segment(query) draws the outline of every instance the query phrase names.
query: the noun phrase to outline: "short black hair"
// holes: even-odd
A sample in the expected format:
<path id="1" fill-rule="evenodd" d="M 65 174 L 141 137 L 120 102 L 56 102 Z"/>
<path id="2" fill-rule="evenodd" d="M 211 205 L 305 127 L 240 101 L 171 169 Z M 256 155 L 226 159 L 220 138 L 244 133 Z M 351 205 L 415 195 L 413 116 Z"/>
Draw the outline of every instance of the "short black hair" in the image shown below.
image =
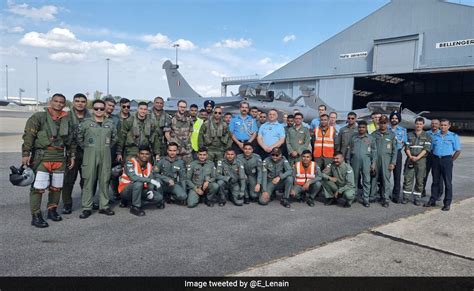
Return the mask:
<path id="1" fill-rule="evenodd" d="M 302 156 L 306 154 L 310 154 L 311 155 L 312 154 L 310 150 L 305 150 L 301 153 L 301 157 Z"/>
<path id="2" fill-rule="evenodd" d="M 376 110 L 372 112 L 371 115 L 372 116 L 379 114 L 383 114 L 379 111 Z"/>
<path id="3" fill-rule="evenodd" d="M 291 114 L 287 116 L 287 119 L 294 119 L 294 115 Z"/>
<path id="4" fill-rule="evenodd" d="M 255 110 L 253 109 L 259 110 L 258 107 L 254 106 L 253 105 L 250 109 L 251 110 Z"/>
<path id="5" fill-rule="evenodd" d="M 297 116 L 301 116 L 301 118 L 304 118 L 303 114 L 299 112 L 297 112 L 292 116 L 296 117 Z"/>
<path id="6" fill-rule="evenodd" d="M 102 99 L 104 100 L 102 101 L 106 102 L 110 102 L 114 103 L 114 105 L 116 104 L 116 100 L 112 97 L 109 96 Z"/>
<path id="7" fill-rule="evenodd" d="M 232 113 L 228 112 L 223 115 L 226 116 L 231 115 L 232 117 Z"/>
<path id="8" fill-rule="evenodd" d="M 51 100 L 55 97 L 62 97 L 65 101 L 66 99 L 66 98 L 63 94 L 59 93 L 56 93 L 52 95 Z"/>
<path id="9" fill-rule="evenodd" d="M 104 105 L 104 108 L 106 106 L 105 101 L 98 99 L 97 99 L 92 102 L 92 106 L 93 106 L 98 103 L 100 103 Z"/>
<path id="10" fill-rule="evenodd" d="M 361 120 L 358 122 L 358 126 L 363 125 L 367 126 L 367 122 L 365 120 Z"/>
<path id="11" fill-rule="evenodd" d="M 125 98 L 121 98 L 119 102 L 121 104 L 130 103 L 131 101 L 129 99 Z"/>
<path id="12" fill-rule="evenodd" d="M 207 147 L 203 146 L 204 147 L 200 147 L 198 150 L 198 153 L 204 152 L 208 152 L 208 151 Z"/>
<path id="13" fill-rule="evenodd" d="M 322 104 L 317 107 L 319 108 L 324 107 L 324 110 L 328 110 L 327 109 L 326 105 Z"/>
<path id="14" fill-rule="evenodd" d="M 449 125 L 450 123 L 451 122 L 447 119 L 445 118 L 441 118 L 443 119 L 440 119 L 440 123 L 443 122 L 448 122 Z"/>
<path id="15" fill-rule="evenodd" d="M 320 114 L 320 118 L 325 117 L 329 118 L 329 115 L 325 113 L 321 115 Z"/>
<path id="16" fill-rule="evenodd" d="M 207 113 L 206 109 L 203 108 L 199 110 L 199 113 L 203 113 L 203 112 Z"/>
<path id="17" fill-rule="evenodd" d="M 151 150 L 149 146 L 147 145 L 140 145 L 138 149 L 138 152 L 145 151 L 151 152 Z"/>
<path id="18" fill-rule="evenodd" d="M 342 152 L 340 151 L 335 151 L 333 156 L 336 157 L 334 156 L 340 155 L 344 156 Z"/>
<path id="19" fill-rule="evenodd" d="M 83 98 L 87 100 L 86 94 L 85 96 L 83 93 L 78 93 L 73 96 L 73 100 L 80 98 Z"/>
<path id="20" fill-rule="evenodd" d="M 231 151 L 235 153 L 235 150 L 232 148 L 227 148 L 225 151 L 226 153 Z"/>
<path id="21" fill-rule="evenodd" d="M 144 101 L 142 101 L 138 103 L 137 107 L 143 106 L 143 105 L 148 107 L 148 103 Z"/>
<path id="22" fill-rule="evenodd" d="M 154 98 L 154 102 L 156 102 L 156 100 L 162 100 L 164 103 L 164 99 L 160 96 L 158 96 Z"/>
<path id="23" fill-rule="evenodd" d="M 253 149 L 253 147 L 252 143 L 248 142 L 244 142 L 243 145 L 243 147 L 247 146 L 251 146 Z"/>
<path id="24" fill-rule="evenodd" d="M 187 101 L 186 101 L 182 99 L 181 99 L 177 102 L 177 106 L 180 104 L 178 103 L 182 103 L 182 102 L 186 104 L 187 106 Z"/>
<path id="25" fill-rule="evenodd" d="M 192 104 L 191 103 L 190 108 L 194 108 L 198 109 L 198 105 L 194 104 Z"/>
<path id="26" fill-rule="evenodd" d="M 347 116 L 353 116 L 357 117 L 357 114 L 354 112 L 352 111 L 348 113 Z"/>
<path id="27" fill-rule="evenodd" d="M 172 146 L 177 146 L 175 147 L 179 148 L 179 145 L 175 142 L 171 142 L 167 144 L 167 149 Z"/>
<path id="28" fill-rule="evenodd" d="M 418 117 L 415 119 L 415 123 L 418 122 L 422 122 L 424 125 L 425 121 L 423 117 Z"/>

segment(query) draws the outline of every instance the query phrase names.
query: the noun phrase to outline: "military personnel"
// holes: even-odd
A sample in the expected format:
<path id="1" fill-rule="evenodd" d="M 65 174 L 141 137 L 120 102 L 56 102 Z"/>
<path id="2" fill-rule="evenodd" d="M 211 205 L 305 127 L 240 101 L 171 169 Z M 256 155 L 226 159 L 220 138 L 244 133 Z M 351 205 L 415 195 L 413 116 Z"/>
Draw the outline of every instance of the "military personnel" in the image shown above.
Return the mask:
<path id="1" fill-rule="evenodd" d="M 193 123 L 195 123 L 198 117 L 198 111 L 199 109 L 197 105 L 195 104 L 191 104 L 189 110 L 188 109 L 188 114 L 190 117 Z"/>
<path id="2" fill-rule="evenodd" d="M 162 158 L 155 164 L 153 172 L 154 176 L 163 182 L 162 185 L 162 192 L 165 197 L 171 196 L 175 201 L 180 202 L 185 202 L 187 197 L 186 190 L 186 171 L 184 163 L 181 159 L 178 159 L 177 154 L 179 146 L 176 143 L 172 142 L 167 145 L 167 155 L 163 158 Z"/>
<path id="3" fill-rule="evenodd" d="M 296 162 L 293 167 L 294 173 L 294 185 L 290 195 L 298 200 L 302 200 L 302 195 L 305 194 L 307 199 L 306 202 L 310 207 L 314 207 L 314 201 L 318 192 L 321 190 L 321 172 L 319 168 L 316 163 L 312 159 L 312 155 L 310 150 L 304 150 L 301 154 L 301 161 Z"/>
<path id="4" fill-rule="evenodd" d="M 78 174 L 80 174 L 80 187 L 82 191 L 84 185 L 84 181 L 81 169 L 83 158 L 83 149 L 77 145 L 76 149 L 74 166 L 70 169 L 66 168 L 65 170 L 64 185 L 62 191 L 62 195 L 63 207 L 62 214 L 72 214 L 72 194 L 73 190 Z M 70 110 L 70 115 L 72 123 L 74 139 L 78 138 L 77 137 L 77 133 L 79 125 L 85 118 L 89 118 L 90 114 L 87 108 L 87 98 L 83 93 L 74 94 L 72 107 Z"/>
<path id="5" fill-rule="evenodd" d="M 227 197 L 229 197 L 229 200 L 237 206 L 242 206 L 244 201 L 245 191 L 246 186 L 245 181 L 245 172 L 244 167 L 240 160 L 236 159 L 235 151 L 231 148 L 228 148 L 225 152 L 225 158 L 221 161 L 217 161 L 216 179 L 219 186 L 219 203 L 225 203 Z"/>
<path id="6" fill-rule="evenodd" d="M 288 152 L 288 159 L 291 166 L 296 162 L 300 161 L 301 159 L 302 152 L 310 149 L 311 136 L 309 132 L 302 124 L 304 117 L 300 112 L 294 114 L 294 126 L 290 127 L 286 134 L 286 145 Z"/>
<path id="7" fill-rule="evenodd" d="M 222 109 L 220 106 L 216 106 L 211 117 L 201 126 L 199 137 L 199 147 L 208 147 L 208 161 L 216 162 L 224 158 L 224 150 L 229 146 L 230 136 L 227 125 L 222 119 Z"/>
<path id="8" fill-rule="evenodd" d="M 229 130 L 233 142 L 232 147 L 237 154 L 241 154 L 243 152 L 244 144 L 246 142 L 250 143 L 254 146 L 256 145 L 256 141 L 257 133 L 258 129 L 256 120 L 250 115 L 248 115 L 249 109 L 249 103 L 245 101 L 240 103 L 240 114 L 233 117 L 229 125 Z"/>
<path id="9" fill-rule="evenodd" d="M 158 96 L 154 98 L 153 108 L 151 114 L 151 119 L 155 122 L 155 126 L 157 131 L 158 138 L 160 145 L 160 149 L 159 154 L 163 156 L 166 155 L 166 142 L 164 134 L 164 129 L 170 126 L 171 116 L 164 111 L 164 101 L 162 97 Z"/>
<path id="10" fill-rule="evenodd" d="M 228 125 L 226 126 L 229 126 L 231 121 L 233 117 L 232 113 L 228 112 L 224 114 L 224 119 L 223 117 L 224 122 Z"/>
<path id="11" fill-rule="evenodd" d="M 161 184 L 159 180 L 153 178 L 153 169 L 150 161 L 151 151 L 147 145 L 141 145 L 136 156 L 131 158 L 126 162 L 122 176 L 120 178 L 119 189 L 122 199 L 120 206 L 122 208 L 127 207 L 128 202 L 132 201 L 132 206 L 130 209 L 130 213 L 140 217 L 146 215 L 142 208 L 142 202 L 145 201 L 156 203 L 158 209 L 162 209 L 165 207 L 161 190 Z"/>
<path id="12" fill-rule="evenodd" d="M 405 150 L 407 157 L 405 164 L 404 174 L 403 197 L 401 203 L 405 205 L 413 192 L 413 196 L 414 204 L 418 206 L 421 205 L 421 196 L 423 188 L 423 183 L 426 167 L 426 156 L 431 147 L 431 137 L 423 131 L 424 123 L 424 118 L 418 117 L 415 121 L 415 131 L 408 134 Z M 415 189 L 412 188 L 415 183 Z"/>
<path id="13" fill-rule="evenodd" d="M 314 133 L 314 129 L 320 125 L 320 119 L 321 115 L 326 114 L 326 111 L 327 109 L 325 105 L 319 105 L 318 108 L 318 113 L 319 117 L 312 120 L 310 125 L 311 129 L 311 132 Z"/>
<path id="14" fill-rule="evenodd" d="M 398 124 L 401 122 L 401 113 L 396 110 L 391 113 L 389 118 L 391 124 L 390 129 L 394 134 L 396 138 L 396 146 L 397 150 L 396 155 L 397 155 L 396 160 L 396 165 L 393 171 L 394 183 L 392 194 L 391 196 L 394 203 L 399 203 L 401 199 L 400 198 L 401 179 L 402 165 L 402 149 L 407 140 L 407 130 L 403 127 Z"/>
<path id="15" fill-rule="evenodd" d="M 80 124 L 78 134 L 78 143 L 84 150 L 84 161 L 82 165 L 82 171 L 84 174 L 84 189 L 82 195 L 82 206 L 83 210 L 80 218 L 84 219 L 89 217 L 92 213 L 92 201 L 95 190 L 95 186 L 98 185 L 98 189 L 100 202 L 99 207 L 99 213 L 107 215 L 114 215 L 114 213 L 109 207 L 108 189 L 111 172 L 111 148 L 115 143 L 117 138 L 116 129 L 112 121 L 105 116 L 105 102 L 98 99 L 93 102 L 93 116 L 85 120 Z"/>
<path id="16" fill-rule="evenodd" d="M 449 120 L 445 119 L 440 119 L 440 132 L 432 137 L 432 155 L 433 153 L 432 168 L 433 180 L 430 199 L 423 205 L 426 207 L 431 207 L 436 206 L 436 202 L 441 196 L 441 185 L 440 180 L 443 180 L 445 187 L 445 196 L 443 202 L 444 205 L 442 209 L 444 211 L 449 211 L 453 196 L 452 177 L 453 163 L 458 158 L 461 153 L 461 146 L 459 136 L 449 130 L 451 124 Z"/>
<path id="17" fill-rule="evenodd" d="M 349 144 L 353 136 L 357 133 L 358 129 L 356 121 L 357 118 L 357 114 L 353 112 L 349 112 L 347 116 L 347 125 L 341 128 L 338 133 L 336 137 L 335 144 L 335 151 L 340 151 L 343 153 L 346 162 L 350 161 L 349 158 Z M 357 179 L 356 182 L 357 184 Z"/>
<path id="18" fill-rule="evenodd" d="M 271 156 L 266 158 L 263 162 L 262 167 L 262 193 L 259 198 L 259 204 L 263 205 L 267 205 L 272 197 L 273 197 L 276 190 L 284 189 L 284 194 L 281 200 L 282 205 L 287 208 L 291 207 L 289 200 L 290 192 L 292 188 L 293 184 L 292 168 L 286 158 L 282 156 L 280 148 L 276 147 L 271 150 Z"/>
<path id="19" fill-rule="evenodd" d="M 176 113 L 172 118 L 169 126 L 164 129 L 166 138 L 168 142 L 174 142 L 178 144 L 180 148 L 179 149 L 178 155 L 185 163 L 187 166 L 192 160 L 192 148 L 190 139 L 193 129 L 193 123 L 190 117 L 185 114 L 187 106 L 187 102 L 183 100 L 179 100 L 177 103 L 177 107 L 178 109 Z"/>
<path id="20" fill-rule="evenodd" d="M 186 180 L 188 188 L 187 208 L 193 208 L 197 206 L 201 197 L 203 197 L 205 204 L 211 208 L 214 204 L 219 188 L 218 184 L 216 183 L 215 172 L 216 169 L 213 162 L 207 160 L 207 148 L 203 147 L 198 150 L 198 159 L 191 162 L 187 167 L 187 178 Z M 219 203 L 220 207 L 225 204 Z"/>
<path id="21" fill-rule="evenodd" d="M 333 159 L 335 138 L 336 136 L 336 132 L 335 127 L 329 126 L 328 122 L 329 116 L 326 114 L 322 114 L 320 117 L 320 123 L 314 130 L 314 137 L 313 156 L 318 165 L 320 169 L 324 169 L 327 165 L 331 163 Z"/>
<path id="22" fill-rule="evenodd" d="M 152 150 L 152 152 L 158 160 L 161 147 L 154 122 L 148 115 L 148 105 L 145 101 L 138 103 L 137 112 L 131 117 L 123 122 L 121 126 L 121 131 L 118 136 L 117 153 L 117 160 L 122 161 L 124 156 L 128 160 L 132 157 L 136 156 L 138 152 L 138 148 L 141 146 L 149 146 Z"/>
<path id="23" fill-rule="evenodd" d="M 389 207 L 389 198 L 391 191 L 391 187 L 392 187 L 390 179 L 391 173 L 395 167 L 397 158 L 396 139 L 392 131 L 387 129 L 388 117 L 384 115 L 379 118 L 379 128 L 371 134 L 376 143 L 377 155 L 375 172 L 371 181 L 371 200 L 374 200 L 375 195 L 377 192 L 377 184 L 380 179 L 380 190 L 383 195 L 381 201 L 383 207 Z"/>
<path id="24" fill-rule="evenodd" d="M 262 180 L 262 160 L 259 155 L 253 153 L 253 147 L 252 143 L 245 142 L 243 146 L 243 153 L 238 155 L 237 157 L 243 164 L 246 177 L 246 188 L 244 200 L 244 204 L 249 204 L 250 201 L 255 203 L 258 199 L 261 190 Z"/>
<path id="25" fill-rule="evenodd" d="M 115 109 L 116 104 L 116 100 L 111 96 L 106 96 L 108 97 L 103 98 L 103 102 L 104 101 L 106 105 L 105 112 L 106 117 L 111 119 L 117 129 L 119 126 L 120 121 L 119 117 L 115 114 L 113 113 Z"/>
<path id="26" fill-rule="evenodd" d="M 204 101 L 203 105 L 205 110 L 207 111 L 209 116 L 211 115 L 213 111 L 215 106 L 215 102 L 212 100 L 207 100 L 205 101 Z"/>
<path id="27" fill-rule="evenodd" d="M 206 110 L 205 109 L 201 109 L 200 111 L 199 109 L 199 115 L 193 124 L 193 131 L 191 135 L 191 136 L 192 156 L 193 160 L 197 159 L 197 154 L 199 147 L 199 142 L 200 130 L 205 121 L 208 119 L 208 114 Z"/>
<path id="28" fill-rule="evenodd" d="M 333 126 L 335 128 L 336 132 L 336 136 L 338 135 L 340 130 L 343 127 L 336 123 L 337 119 L 337 113 L 335 112 L 330 112 L 329 115 L 329 126 Z"/>
<path id="29" fill-rule="evenodd" d="M 42 195 L 49 187 L 48 204 L 48 218 L 54 221 L 61 221 L 62 217 L 57 212 L 57 207 L 60 199 L 67 159 L 64 153 L 65 149 L 68 153 L 69 163 L 68 167 L 70 171 L 74 167 L 75 159 L 76 146 L 72 138 L 73 134 L 73 129 L 71 120 L 67 112 L 63 111 L 66 104 L 66 99 L 64 95 L 57 93 L 52 96 L 48 109 L 43 112 L 38 112 L 34 114 L 27 120 L 23 136 L 22 155 L 22 165 L 27 166 L 31 166 L 35 173 L 35 180 L 30 189 L 30 205 L 32 217 L 32 225 L 39 228 L 49 227 L 48 223 L 43 218 L 41 212 L 41 205 Z"/>
<path id="30" fill-rule="evenodd" d="M 337 199 L 340 197 L 344 198 L 345 202 L 344 207 L 349 209 L 355 198 L 355 190 L 354 175 L 352 167 L 348 164 L 344 162 L 344 158 L 341 152 L 334 152 L 333 164 L 332 162 L 329 167 L 324 170 L 322 174 L 324 194 L 326 198 L 325 205 L 332 205 L 337 203 Z"/>
<path id="31" fill-rule="evenodd" d="M 376 168 L 377 161 L 377 150 L 375 141 L 372 136 L 367 133 L 367 122 L 363 120 L 358 123 L 358 133 L 354 134 L 351 139 L 347 148 L 348 154 L 348 159 L 354 172 L 354 181 L 356 186 L 361 178 L 361 182 L 363 190 L 362 201 L 364 207 L 370 207 L 371 177 L 371 172 L 374 173 Z"/>
<path id="32" fill-rule="evenodd" d="M 278 122 L 278 113 L 275 109 L 271 109 L 268 113 L 268 121 L 263 124 L 259 129 L 257 139 L 258 143 L 262 149 L 262 153 L 260 154 L 262 158 L 268 157 L 272 150 L 272 149 L 278 147 L 279 149 L 285 141 L 285 134 L 284 125 Z"/>
<path id="33" fill-rule="evenodd" d="M 371 119 L 372 119 L 370 123 L 368 124 L 367 129 L 369 134 L 371 134 L 376 131 L 379 127 L 379 120 L 382 115 L 380 112 L 376 111 L 375 111 L 371 113 Z"/>
<path id="34" fill-rule="evenodd" d="M 259 112 L 258 107 L 254 106 L 253 105 L 250 109 L 249 113 L 252 118 L 257 122 L 259 118 Z"/>
<path id="35" fill-rule="evenodd" d="M 267 122 L 267 113 L 265 112 L 260 112 L 258 117 L 257 126 L 259 129 L 260 127 L 260 126 Z"/>
<path id="36" fill-rule="evenodd" d="M 426 186 L 428 178 L 429 175 L 432 167 L 432 162 L 435 157 L 433 155 L 430 147 L 430 150 L 426 158 L 426 172 L 424 180 L 422 197 L 426 197 Z M 439 119 L 431 119 L 431 129 L 425 132 L 430 136 L 431 140 L 433 139 L 433 136 L 439 133 L 440 123 Z M 443 179 L 440 179 L 440 194 L 441 194 L 438 199 L 440 200 L 444 190 L 444 184 Z"/>

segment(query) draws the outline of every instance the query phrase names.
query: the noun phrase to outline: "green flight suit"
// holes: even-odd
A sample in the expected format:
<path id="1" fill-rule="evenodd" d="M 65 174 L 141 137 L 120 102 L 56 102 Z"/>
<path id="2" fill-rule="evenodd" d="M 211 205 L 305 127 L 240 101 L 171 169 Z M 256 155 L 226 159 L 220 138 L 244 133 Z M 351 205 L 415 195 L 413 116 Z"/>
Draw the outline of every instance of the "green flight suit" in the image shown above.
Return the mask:
<path id="1" fill-rule="evenodd" d="M 188 195 L 187 202 L 188 208 L 192 208 L 198 205 L 200 195 L 197 194 L 196 189 L 202 187 L 205 181 L 209 182 L 208 188 L 204 192 L 205 197 L 206 201 L 211 203 L 216 201 L 216 195 L 219 189 L 215 176 L 215 168 L 214 163 L 210 161 L 206 161 L 202 163 L 198 160 L 193 160 L 187 167 L 187 177 L 186 181 L 188 188 Z"/>
<path id="2" fill-rule="evenodd" d="M 375 141 L 372 136 L 366 133 L 364 136 L 360 136 L 357 132 L 351 139 L 348 148 L 348 157 L 351 165 L 354 171 L 354 180 L 357 187 L 359 179 L 362 178 L 361 185 L 362 183 L 363 193 L 362 197 L 363 201 L 368 203 L 369 201 L 371 190 L 371 178 L 370 171 L 372 166 L 376 167 L 377 157 L 377 149 Z"/>
<path id="3" fill-rule="evenodd" d="M 290 195 L 291 190 L 293 185 L 293 171 L 291 166 L 286 158 L 282 156 L 278 162 L 273 161 L 272 157 L 268 157 L 263 161 L 262 166 L 262 193 L 267 191 L 271 198 L 276 190 L 284 189 L 284 194 L 281 200 L 288 200 Z M 260 205 L 266 205 L 270 202 L 263 198 L 261 193 L 259 200 Z M 279 175 L 280 180 L 277 184 L 273 184 L 272 180 Z"/>
<path id="4" fill-rule="evenodd" d="M 311 144 L 311 138 L 309 130 L 302 125 L 298 129 L 294 126 L 287 129 L 285 142 L 287 149 L 288 155 L 288 159 L 291 166 L 293 166 L 295 162 L 301 161 L 301 155 L 304 150 L 311 150 L 310 142 Z M 297 157 L 292 157 L 291 154 L 293 151 L 297 151 Z"/>
<path id="5" fill-rule="evenodd" d="M 187 199 L 186 188 L 186 170 L 184 162 L 180 158 L 175 158 L 175 160 L 171 160 L 168 156 L 163 157 L 155 165 L 153 169 L 154 177 L 162 181 L 162 186 L 161 188 L 164 196 L 169 195 L 175 200 L 180 201 L 184 201 Z M 174 186 L 169 185 L 170 180 L 174 181 Z"/>
<path id="6" fill-rule="evenodd" d="M 84 187 L 82 195 L 82 204 L 83 210 L 91 210 L 92 208 L 95 186 L 98 185 L 99 199 L 99 208 L 104 209 L 108 208 L 109 199 L 108 194 L 108 190 L 111 171 L 111 149 L 116 142 L 117 136 L 116 127 L 110 119 L 106 119 L 100 123 L 96 121 L 94 116 L 85 120 L 80 124 L 78 134 L 78 143 L 84 150 L 84 157 L 82 167 L 82 171 L 84 178 Z"/>
<path id="7" fill-rule="evenodd" d="M 404 174 L 403 193 L 404 199 L 408 199 L 413 192 L 414 200 L 417 201 L 421 200 L 421 195 L 423 191 L 423 185 L 426 169 L 426 157 L 429 152 L 431 148 L 431 138 L 426 132 L 422 131 L 418 137 L 415 132 L 408 133 L 407 138 L 405 149 L 410 152 L 412 156 L 418 156 L 424 149 L 427 153 L 420 159 L 415 162 L 409 161 L 408 156 L 405 163 Z M 413 184 L 415 184 L 414 190 L 413 188 Z"/>
<path id="8" fill-rule="evenodd" d="M 297 185 L 297 178 L 298 180 L 297 173 L 298 173 L 297 168 L 297 164 L 293 165 L 293 175 L 295 183 L 293 187 L 293 191 L 295 192 L 295 197 L 293 197 L 297 200 L 301 200 L 302 198 L 302 194 L 306 194 L 306 197 L 314 201 L 318 193 L 320 192 L 322 184 L 322 180 L 321 171 L 319 167 L 315 161 L 314 164 L 314 168 L 315 178 L 310 180 L 309 181 L 309 185 L 310 185 L 307 191 L 304 190 L 302 185 Z M 301 165 L 302 167 L 302 163 L 301 161 Z M 307 179 L 305 182 L 306 183 Z"/>
<path id="9" fill-rule="evenodd" d="M 111 176 L 110 183 L 111 188 L 114 196 L 119 197 L 118 189 L 119 181 L 119 177 L 115 177 Z M 119 120 L 119 122 L 116 128 L 117 128 L 117 139 L 121 132 L 121 130 L 122 124 L 132 116 L 130 113 L 127 117 L 123 118 L 120 113 L 117 116 Z M 117 147 L 117 142 L 112 148 L 111 152 L 113 153 L 111 155 L 112 159 L 112 166 L 117 165 L 116 161 Z M 110 118 L 114 121 L 114 125 L 115 123 L 114 118 L 112 117 L 108 117 Z M 110 116 L 114 116 L 116 115 L 112 115 Z"/>
<path id="10" fill-rule="evenodd" d="M 374 199 L 377 192 L 377 183 L 380 178 L 382 189 L 383 201 L 388 202 L 392 189 L 392 184 L 390 179 L 391 173 L 389 169 L 389 164 L 396 165 L 397 153 L 396 143 L 396 139 L 394 134 L 391 130 L 387 129 L 386 133 L 381 133 L 379 129 L 374 132 L 370 135 L 375 139 L 377 152 L 376 165 L 376 171 L 374 176 L 371 181 L 371 187 L 370 200 Z"/>
<path id="11" fill-rule="evenodd" d="M 344 162 L 337 166 L 332 163 L 328 168 L 327 172 L 323 171 L 322 175 L 323 181 L 323 186 L 325 198 L 335 198 L 334 195 L 335 192 L 341 193 L 343 198 L 350 204 L 354 200 L 356 187 L 354 181 L 354 173 L 352 167 L 347 163 Z M 336 177 L 338 181 L 334 182 L 329 180 L 329 177 Z"/>
<path id="12" fill-rule="evenodd" d="M 57 208 L 60 199 L 66 165 L 65 149 L 69 158 L 75 158 L 76 144 L 73 138 L 73 128 L 71 118 L 69 114 L 63 111 L 61 118 L 53 119 L 47 107 L 44 112 L 39 112 L 35 113 L 27 120 L 23 136 L 22 153 L 22 157 L 31 157 L 31 166 L 35 173 L 35 180 L 32 185 L 30 191 L 30 205 L 31 213 L 35 215 L 41 212 L 41 205 L 42 195 L 49 186 L 48 202 L 47 209 Z M 56 162 L 54 165 L 49 162 Z"/>
<path id="13" fill-rule="evenodd" d="M 245 194 L 245 172 L 244 167 L 240 160 L 236 159 L 229 161 L 225 159 L 217 162 L 216 179 L 219 186 L 219 203 L 226 203 L 226 196 L 228 196 L 230 201 L 239 206 L 243 205 L 243 201 Z M 229 195 L 225 194 L 230 191 Z"/>
<path id="14" fill-rule="evenodd" d="M 130 158 L 125 164 L 124 169 L 124 173 L 127 175 L 131 182 L 129 185 L 122 189 L 122 191 L 120 194 L 123 200 L 128 201 L 132 200 L 132 206 L 139 208 L 142 208 L 142 201 L 147 201 L 159 205 L 163 203 L 163 199 L 162 188 L 158 188 L 151 183 L 153 176 L 144 177 L 139 175 L 135 172 L 134 165 Z M 149 200 L 147 197 L 149 191 L 153 191 L 153 198 Z M 145 169 L 146 168 L 150 162 L 145 165 Z"/>
<path id="15" fill-rule="evenodd" d="M 227 125 L 222 119 L 218 124 L 212 118 L 204 122 L 200 129 L 198 140 L 199 148 L 204 146 L 208 148 L 208 160 L 212 161 L 216 164 L 220 160 L 224 160 L 224 153 L 225 149 L 229 147 L 229 140 L 231 140 Z"/>
<path id="16" fill-rule="evenodd" d="M 192 153 L 191 136 L 193 129 L 193 122 L 191 117 L 184 114 L 182 115 L 177 112 L 171 119 L 169 126 L 164 128 L 164 132 L 170 132 L 170 140 L 167 142 L 176 142 L 179 146 L 178 154 L 185 163 L 188 166 L 192 160 Z"/>
<path id="17" fill-rule="evenodd" d="M 354 124 L 351 128 L 348 124 L 340 129 L 338 135 L 336 136 L 335 143 L 335 151 L 339 151 L 342 152 L 346 162 L 350 161 L 349 155 L 350 153 L 350 148 L 349 150 L 351 140 L 354 135 L 358 133 L 358 129 L 357 124 Z"/>
<path id="18" fill-rule="evenodd" d="M 161 147 L 160 141 L 157 135 L 155 124 L 148 115 L 142 120 L 138 118 L 137 113 L 122 122 L 121 126 L 121 130 L 118 135 L 117 148 L 117 154 L 121 154 L 126 161 L 131 158 L 137 156 L 139 146 L 150 146 L 153 155 L 160 153 Z"/>
<path id="19" fill-rule="evenodd" d="M 65 170 L 64 185 L 62 191 L 62 199 L 64 206 L 68 205 L 72 208 L 72 194 L 73 190 L 78 174 L 80 174 L 80 187 L 82 191 L 84 183 L 81 167 L 83 160 L 83 150 L 80 146 L 76 146 L 75 161 L 73 168 L 68 170 L 67 166 Z M 84 111 L 84 118 L 79 118 L 72 107 L 69 114 L 71 118 L 74 141 L 77 143 L 77 137 L 79 126 L 84 120 L 85 118 L 89 118 L 91 116 L 87 108 Z"/>
<path id="20" fill-rule="evenodd" d="M 245 198 L 249 199 L 256 201 L 262 189 L 262 160 L 260 156 L 254 153 L 249 157 L 245 156 L 242 152 L 242 154 L 237 155 L 237 159 L 239 159 L 243 165 L 246 178 L 246 183 Z M 260 184 L 260 191 L 256 192 L 254 191 L 257 184 Z"/>
<path id="21" fill-rule="evenodd" d="M 158 111 L 155 109 L 153 109 L 150 115 L 151 119 L 155 122 L 155 126 L 160 145 L 160 153 L 159 151 L 160 156 L 165 156 L 166 154 L 166 145 L 167 143 L 164 134 L 164 130 L 165 128 L 170 126 L 171 120 L 171 116 L 164 111 L 165 110 Z"/>

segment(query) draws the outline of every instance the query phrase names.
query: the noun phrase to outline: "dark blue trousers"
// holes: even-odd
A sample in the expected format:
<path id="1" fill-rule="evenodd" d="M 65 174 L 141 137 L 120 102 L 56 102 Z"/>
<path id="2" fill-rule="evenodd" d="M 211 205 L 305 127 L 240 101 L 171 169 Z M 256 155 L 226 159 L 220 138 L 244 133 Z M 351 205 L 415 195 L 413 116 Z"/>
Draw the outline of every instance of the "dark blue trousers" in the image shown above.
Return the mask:
<path id="1" fill-rule="evenodd" d="M 432 169 L 433 181 L 431 189 L 431 193 L 430 202 L 435 202 L 441 197 L 442 193 L 442 182 L 444 182 L 445 190 L 444 188 L 445 196 L 443 202 L 444 206 L 450 206 L 452 199 L 453 194 L 452 183 L 452 179 L 453 163 L 452 156 L 447 156 L 441 157 L 433 156 L 432 161 Z"/>
<path id="2" fill-rule="evenodd" d="M 398 150 L 397 153 L 396 165 L 393 171 L 394 180 L 394 184 L 392 192 L 392 199 L 397 200 L 398 200 L 400 196 L 401 184 L 401 176 L 403 165 L 402 157 L 402 153 L 401 150 Z"/>

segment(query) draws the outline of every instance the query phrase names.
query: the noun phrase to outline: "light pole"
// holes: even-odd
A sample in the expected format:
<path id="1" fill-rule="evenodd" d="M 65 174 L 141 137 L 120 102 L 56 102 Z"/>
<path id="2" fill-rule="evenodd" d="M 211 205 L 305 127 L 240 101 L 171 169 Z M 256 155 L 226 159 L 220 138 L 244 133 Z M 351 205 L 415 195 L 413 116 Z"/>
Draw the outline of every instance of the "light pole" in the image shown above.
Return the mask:
<path id="1" fill-rule="evenodd" d="M 107 96 L 109 96 L 109 65 L 110 59 L 108 58 L 106 59 L 107 63 Z"/>
<path id="2" fill-rule="evenodd" d="M 6 98 L 8 101 L 8 92 L 9 94 L 8 89 L 9 89 L 8 86 L 9 88 L 8 75 L 8 65 L 6 65 Z"/>
<path id="3" fill-rule="evenodd" d="M 177 44 L 174 44 L 173 46 L 176 50 L 176 66 L 178 66 L 178 52 L 179 44 L 175 43 Z"/>
<path id="4" fill-rule="evenodd" d="M 36 71 L 36 112 L 38 109 L 39 98 L 38 93 L 38 57 L 35 57 Z"/>

